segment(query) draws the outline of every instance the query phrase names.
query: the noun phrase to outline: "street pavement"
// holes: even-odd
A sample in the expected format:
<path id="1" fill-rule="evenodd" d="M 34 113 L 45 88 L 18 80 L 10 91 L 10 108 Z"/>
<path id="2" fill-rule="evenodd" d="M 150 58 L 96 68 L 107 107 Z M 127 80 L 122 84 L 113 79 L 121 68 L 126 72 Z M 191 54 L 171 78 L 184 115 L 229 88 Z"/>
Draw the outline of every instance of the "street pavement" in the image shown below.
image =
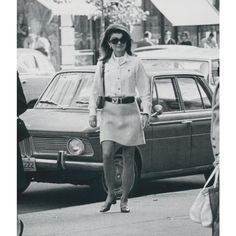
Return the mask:
<path id="1" fill-rule="evenodd" d="M 98 236 L 115 235 L 124 236 L 128 235 L 143 236 L 211 236 L 211 228 L 205 228 L 198 224 L 191 221 L 189 217 L 189 210 L 197 194 L 201 190 L 197 189 L 178 192 L 167 193 L 150 195 L 129 199 L 129 203 L 130 213 L 120 213 L 119 200 L 116 205 L 113 205 L 110 211 L 106 213 L 100 213 L 99 210 L 102 204 L 101 202 L 52 210 L 41 211 L 32 213 L 20 214 L 18 218 L 22 219 L 25 225 L 24 236 Z"/>

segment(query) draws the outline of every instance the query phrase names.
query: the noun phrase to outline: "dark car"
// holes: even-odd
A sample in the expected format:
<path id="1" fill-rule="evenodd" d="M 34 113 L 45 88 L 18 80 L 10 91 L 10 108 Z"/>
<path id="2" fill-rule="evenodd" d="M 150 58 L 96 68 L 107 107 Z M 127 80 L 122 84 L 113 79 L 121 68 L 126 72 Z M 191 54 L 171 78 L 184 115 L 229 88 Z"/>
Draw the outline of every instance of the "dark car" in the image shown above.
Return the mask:
<path id="1" fill-rule="evenodd" d="M 22 117 L 30 133 L 32 138 L 21 143 L 22 155 L 25 170 L 30 181 L 58 183 L 87 184 L 92 185 L 103 193 L 107 191 L 103 176 L 102 152 L 99 137 L 100 111 L 98 111 L 98 128 L 89 128 L 88 117 L 88 101 L 95 70 L 93 66 L 73 70 L 57 73 L 33 108 L 24 113 Z M 150 124 L 145 130 L 146 145 L 136 146 L 135 157 L 135 181 L 133 190 L 140 179 L 153 179 L 198 174 L 208 175 L 212 169 L 213 157 L 210 140 L 211 105 L 212 93 L 202 74 L 194 71 L 179 70 L 160 72 L 152 77 L 152 97 L 153 109 Z M 116 191 L 120 193 L 122 169 L 122 151 L 118 147 L 115 153 L 116 179 Z M 137 102 L 142 112 L 142 104 L 137 96 Z"/>

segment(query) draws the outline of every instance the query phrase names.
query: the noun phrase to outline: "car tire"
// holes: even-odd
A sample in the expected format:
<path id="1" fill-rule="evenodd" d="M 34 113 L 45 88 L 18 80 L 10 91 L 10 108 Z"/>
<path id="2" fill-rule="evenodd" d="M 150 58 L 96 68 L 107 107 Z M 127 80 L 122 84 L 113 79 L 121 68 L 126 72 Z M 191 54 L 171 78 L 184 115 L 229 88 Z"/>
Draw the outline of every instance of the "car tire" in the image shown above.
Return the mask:
<path id="1" fill-rule="evenodd" d="M 121 197 L 122 193 L 121 187 L 122 181 L 122 173 L 123 167 L 122 154 L 116 154 L 114 158 L 115 166 L 115 192 L 118 199 Z M 103 198 L 104 200 L 107 195 L 107 187 L 105 181 L 104 175 L 103 172 L 99 178 L 100 179 L 95 180 L 93 184 L 92 183 L 92 188 L 97 197 Z M 131 190 L 129 196 L 132 196 L 134 193 L 137 187 L 139 180 L 139 176 L 138 165 L 136 161 L 136 159 L 134 163 L 135 167 L 135 177 L 133 187 L 132 185 Z"/>

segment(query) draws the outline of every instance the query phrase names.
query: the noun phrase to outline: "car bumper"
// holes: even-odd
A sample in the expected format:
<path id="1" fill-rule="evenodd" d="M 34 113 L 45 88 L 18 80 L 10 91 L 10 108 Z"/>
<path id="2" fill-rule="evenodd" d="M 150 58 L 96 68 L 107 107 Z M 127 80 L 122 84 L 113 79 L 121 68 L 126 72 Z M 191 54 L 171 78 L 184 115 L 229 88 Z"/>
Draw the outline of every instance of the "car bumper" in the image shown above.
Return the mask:
<path id="1" fill-rule="evenodd" d="M 52 170 L 50 171 L 59 170 L 71 170 L 92 171 L 102 171 L 103 169 L 103 163 L 99 162 L 84 161 L 77 161 L 67 160 L 71 157 L 64 152 L 60 150 L 56 158 L 54 154 L 50 159 L 50 155 L 38 155 L 40 154 L 31 155 L 30 159 L 34 162 L 35 162 L 35 169 L 30 170 L 29 168 L 25 168 L 25 171 L 47 171 Z M 30 157 L 25 157 L 25 159 L 29 158 Z"/>

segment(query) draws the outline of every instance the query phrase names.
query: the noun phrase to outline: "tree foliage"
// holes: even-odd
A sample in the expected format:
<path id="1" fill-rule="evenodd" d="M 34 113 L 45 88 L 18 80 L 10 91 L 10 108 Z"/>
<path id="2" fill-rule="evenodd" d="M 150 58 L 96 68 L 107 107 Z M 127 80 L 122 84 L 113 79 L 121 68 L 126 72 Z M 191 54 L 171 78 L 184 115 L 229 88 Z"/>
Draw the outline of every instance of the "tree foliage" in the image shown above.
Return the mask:
<path id="1" fill-rule="evenodd" d="M 141 22 L 142 20 L 146 20 L 147 15 L 149 15 L 148 11 L 144 12 L 141 7 L 138 6 L 136 0 L 122 0 L 118 1 L 110 0 L 87 0 L 87 3 L 92 4 L 98 9 L 99 13 L 95 16 L 94 17 L 95 19 L 102 16 L 106 17 L 112 23 L 116 23 L 128 25 L 132 25 Z"/>

